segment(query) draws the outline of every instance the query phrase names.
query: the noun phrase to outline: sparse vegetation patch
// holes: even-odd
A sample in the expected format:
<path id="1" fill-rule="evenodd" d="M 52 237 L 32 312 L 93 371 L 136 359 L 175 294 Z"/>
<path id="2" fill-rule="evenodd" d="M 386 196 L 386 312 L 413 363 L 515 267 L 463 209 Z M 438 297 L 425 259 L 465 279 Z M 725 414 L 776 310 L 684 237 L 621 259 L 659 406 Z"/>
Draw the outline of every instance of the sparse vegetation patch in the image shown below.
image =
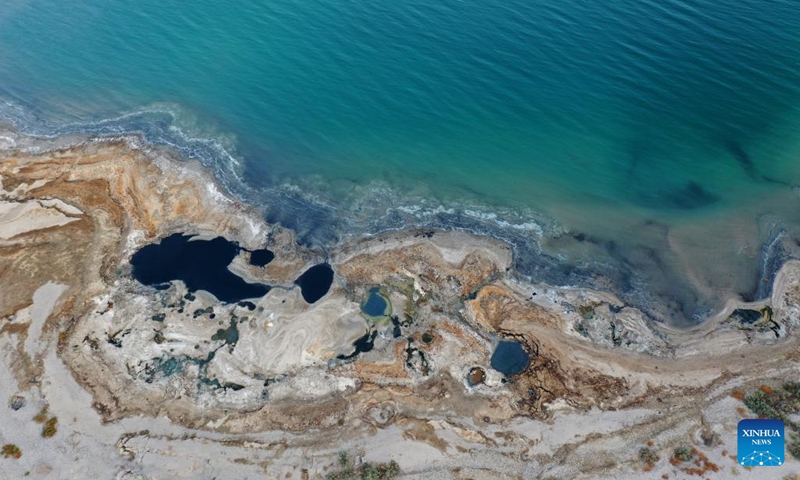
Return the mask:
<path id="1" fill-rule="evenodd" d="M 13 444 L 6 444 L 2 446 L 2 456 L 5 458 L 10 458 L 19 459 L 22 455 L 21 449 L 17 445 Z"/>
<path id="2" fill-rule="evenodd" d="M 329 472 L 326 476 L 326 480 L 386 480 L 394 478 L 398 476 L 400 472 L 399 466 L 394 460 L 386 463 L 379 463 L 375 464 L 367 462 L 356 465 L 353 459 L 345 452 L 339 452 L 337 469 Z"/>
<path id="3" fill-rule="evenodd" d="M 757 389 L 745 395 L 738 391 L 733 392 L 734 398 L 740 399 L 751 412 L 762 418 L 773 418 L 782 420 L 787 428 L 792 432 L 787 435 L 786 449 L 796 458 L 800 459 L 800 425 L 790 419 L 790 415 L 800 413 L 800 381 L 789 381 L 777 388 L 766 385 L 762 385 Z"/>

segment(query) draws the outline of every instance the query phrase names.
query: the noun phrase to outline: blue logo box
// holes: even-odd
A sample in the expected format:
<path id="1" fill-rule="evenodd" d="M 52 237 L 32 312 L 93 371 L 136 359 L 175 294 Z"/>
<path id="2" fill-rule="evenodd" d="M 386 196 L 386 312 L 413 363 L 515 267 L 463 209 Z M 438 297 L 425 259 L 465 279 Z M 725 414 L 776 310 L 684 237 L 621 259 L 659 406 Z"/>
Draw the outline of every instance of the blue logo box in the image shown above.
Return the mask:
<path id="1" fill-rule="evenodd" d="M 766 466 L 781 466 L 784 461 L 784 425 L 781 420 L 773 419 L 745 419 L 738 422 L 738 461 L 740 465 L 749 467 Z"/>

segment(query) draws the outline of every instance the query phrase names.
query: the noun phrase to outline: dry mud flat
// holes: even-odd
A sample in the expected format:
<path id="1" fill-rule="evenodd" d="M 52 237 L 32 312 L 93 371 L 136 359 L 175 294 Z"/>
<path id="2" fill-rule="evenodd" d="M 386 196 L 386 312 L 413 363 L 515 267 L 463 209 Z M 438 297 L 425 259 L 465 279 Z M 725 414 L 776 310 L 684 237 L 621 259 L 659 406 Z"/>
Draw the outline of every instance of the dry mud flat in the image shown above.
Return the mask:
<path id="1" fill-rule="evenodd" d="M 0 393 L 0 444 L 18 447 L 0 460 L 0 478 L 314 478 L 336 471 L 339 451 L 360 462 L 396 461 L 407 478 L 731 478 L 780 478 L 800 471 L 800 464 L 789 455 L 784 466 L 749 472 L 736 463 L 736 423 L 753 415 L 736 396 L 799 378 L 796 329 L 800 318 L 800 264 L 788 262 L 778 276 L 771 300 L 755 305 L 736 305 L 688 332 L 657 325 L 610 294 L 522 283 L 509 272 L 512 252 L 504 243 L 459 232 L 405 231 L 349 241 L 328 252 L 335 275 L 330 291 L 318 301 L 307 303 L 293 280 L 326 257 L 320 252 L 297 245 L 292 232 L 263 222 L 257 211 L 224 196 L 201 166 L 140 147 L 136 138 L 85 142 L 69 147 L 7 134 L 0 160 Z M 243 247 L 229 268 L 245 280 L 273 286 L 264 297 L 225 304 L 204 291 L 190 292 L 181 281 L 159 291 L 133 280 L 129 258 L 142 247 L 179 232 L 210 238 L 221 236 Z M 521 343 L 531 359 L 523 372 L 508 379 L 490 366 L 490 358 L 500 338 Z M 394 322 L 361 314 L 360 305 L 375 286 L 390 303 Z M 267 247 L 276 255 L 264 268 L 250 265 L 247 251 Z M 695 448 L 689 461 L 672 459 L 676 447 Z M 358 354 L 352 346 L 367 335 L 374 348 Z M 749 310 L 749 316 L 730 315 L 737 308 Z"/>

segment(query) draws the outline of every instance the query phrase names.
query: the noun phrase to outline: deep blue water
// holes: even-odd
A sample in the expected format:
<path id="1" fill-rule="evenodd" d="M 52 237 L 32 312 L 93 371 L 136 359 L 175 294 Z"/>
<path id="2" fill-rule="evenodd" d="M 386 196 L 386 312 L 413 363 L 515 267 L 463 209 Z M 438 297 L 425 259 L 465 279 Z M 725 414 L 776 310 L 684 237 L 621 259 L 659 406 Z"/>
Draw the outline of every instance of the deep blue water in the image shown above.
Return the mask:
<path id="1" fill-rule="evenodd" d="M 612 289 L 629 300 L 684 320 L 719 304 L 725 295 L 760 296 L 772 266 L 793 252 L 762 249 L 781 235 L 795 236 L 800 219 L 791 190 L 800 180 L 800 1 L 720 0 L 487 0 L 398 0 L 390 2 L 264 0 L 169 2 L 4 0 L 0 14 L 0 116 L 27 132 L 113 134 L 134 131 L 210 165 L 230 191 L 264 207 L 267 218 L 297 229 L 301 240 L 326 244 L 346 234 L 418 225 L 464 228 L 505 237 L 517 246 L 516 269 L 539 280 Z"/>
<path id="2" fill-rule="evenodd" d="M 270 263 L 275 257 L 274 253 L 268 249 L 261 249 L 250 252 L 250 264 L 256 266 L 260 267 L 264 267 Z"/>
<path id="3" fill-rule="evenodd" d="M 362 303 L 361 310 L 366 314 L 372 317 L 379 317 L 385 314 L 387 307 L 387 303 L 383 296 L 380 293 L 380 287 L 374 287 L 369 290 L 367 300 Z"/>
<path id="4" fill-rule="evenodd" d="M 520 343 L 511 341 L 500 341 L 497 346 L 490 360 L 491 367 L 509 377 L 519 374 L 529 365 L 529 355 Z"/>
<path id="5" fill-rule="evenodd" d="M 304 272 L 293 282 L 300 287 L 302 296 L 307 303 L 314 303 L 327 294 L 332 284 L 334 273 L 330 265 L 325 263 L 312 266 Z"/>
<path id="6" fill-rule="evenodd" d="M 237 302 L 244 299 L 261 297 L 270 291 L 270 286 L 246 282 L 227 268 L 240 250 L 237 245 L 221 237 L 210 240 L 192 240 L 192 236 L 177 233 L 167 237 L 156 243 L 144 246 L 133 255 L 130 262 L 133 267 L 133 277 L 143 284 L 157 287 L 175 280 L 182 280 L 189 291 L 203 290 L 212 294 L 219 300 L 226 303 Z"/>

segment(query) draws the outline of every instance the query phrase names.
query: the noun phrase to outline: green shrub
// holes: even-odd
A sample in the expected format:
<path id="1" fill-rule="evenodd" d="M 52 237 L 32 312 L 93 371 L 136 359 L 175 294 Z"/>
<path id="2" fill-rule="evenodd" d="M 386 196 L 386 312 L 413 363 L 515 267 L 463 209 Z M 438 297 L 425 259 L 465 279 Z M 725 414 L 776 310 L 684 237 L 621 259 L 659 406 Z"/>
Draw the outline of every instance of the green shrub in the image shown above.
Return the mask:
<path id="1" fill-rule="evenodd" d="M 790 440 L 786 448 L 793 457 L 800 460 L 800 437 L 796 434 L 790 434 Z"/>
<path id="2" fill-rule="evenodd" d="M 586 325 L 583 321 L 580 321 L 575 324 L 575 329 L 580 335 L 584 337 L 588 337 L 589 335 L 588 327 Z"/>
<path id="3" fill-rule="evenodd" d="M 375 464 L 365 463 L 360 468 L 360 480 L 387 480 L 396 477 L 399 473 L 399 466 L 395 461 L 391 461 L 388 463 Z"/>
<path id="4" fill-rule="evenodd" d="M 41 433 L 42 437 L 49 438 L 54 436 L 57 432 L 57 424 L 58 420 L 55 416 L 48 419 L 44 426 Z"/>
<path id="5" fill-rule="evenodd" d="M 771 418 L 781 418 L 781 414 L 774 409 L 767 401 L 767 396 L 762 390 L 757 390 L 744 397 L 744 403 L 751 411 L 760 416 Z"/>
<path id="6" fill-rule="evenodd" d="M 6 444 L 2 446 L 2 456 L 5 458 L 12 458 L 19 459 L 22 455 L 21 449 L 17 445 L 13 444 Z"/>
<path id="7" fill-rule="evenodd" d="M 33 419 L 36 423 L 45 423 L 47 419 L 48 410 L 48 406 L 44 406 L 37 415 L 34 416 Z"/>
<path id="8" fill-rule="evenodd" d="M 782 384 L 782 389 L 795 398 L 795 400 L 800 397 L 800 382 L 794 381 L 790 381 Z"/>
<path id="9" fill-rule="evenodd" d="M 658 454 L 652 449 L 648 447 L 642 447 L 639 451 L 639 459 L 646 463 L 656 463 L 659 459 Z"/>
<path id="10" fill-rule="evenodd" d="M 383 463 L 374 464 L 370 463 L 362 463 L 356 467 L 347 452 L 339 452 L 338 459 L 338 470 L 328 472 L 326 476 L 326 480 L 388 480 L 397 476 L 400 471 L 399 465 L 394 461 Z"/>
<path id="11" fill-rule="evenodd" d="M 592 304 L 590 305 L 583 305 L 578 307 L 578 312 L 580 316 L 584 319 L 588 320 L 594 317 L 595 311 L 594 309 L 596 305 Z"/>
<path id="12" fill-rule="evenodd" d="M 691 448 L 687 446 L 678 446 L 674 451 L 674 458 L 686 462 L 691 461 L 694 457 L 694 453 Z"/>

